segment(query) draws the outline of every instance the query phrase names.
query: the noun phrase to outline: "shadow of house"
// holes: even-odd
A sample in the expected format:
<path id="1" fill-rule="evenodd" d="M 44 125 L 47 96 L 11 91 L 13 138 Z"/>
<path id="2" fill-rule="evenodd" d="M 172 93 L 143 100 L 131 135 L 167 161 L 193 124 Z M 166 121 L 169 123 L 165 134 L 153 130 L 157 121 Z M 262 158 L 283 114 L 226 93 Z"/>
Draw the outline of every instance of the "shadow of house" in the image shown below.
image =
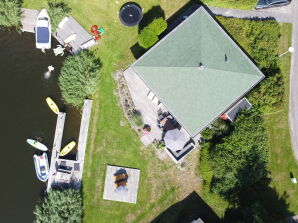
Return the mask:
<path id="1" fill-rule="evenodd" d="M 198 194 L 194 191 L 184 199 L 181 201 L 173 205 L 166 210 L 153 220 L 151 223 L 189 223 L 194 220 L 196 220 L 199 218 L 205 223 L 215 223 L 220 222 L 219 218 L 209 206 L 202 200 Z"/>
<path id="2" fill-rule="evenodd" d="M 166 30 L 160 35 L 160 39 L 167 35 L 169 33 L 181 23 L 189 16 L 194 12 L 200 7 L 203 5 L 203 4 L 198 1 L 191 0 L 188 2 L 181 8 L 170 17 L 167 20 L 168 26 Z"/>
<path id="3" fill-rule="evenodd" d="M 165 14 L 163 9 L 158 5 L 159 6 L 154 6 L 150 9 L 144 14 L 142 19 L 140 23 L 139 24 L 138 30 L 140 34 L 140 32 L 143 28 L 147 26 L 156 18 L 165 18 Z"/>

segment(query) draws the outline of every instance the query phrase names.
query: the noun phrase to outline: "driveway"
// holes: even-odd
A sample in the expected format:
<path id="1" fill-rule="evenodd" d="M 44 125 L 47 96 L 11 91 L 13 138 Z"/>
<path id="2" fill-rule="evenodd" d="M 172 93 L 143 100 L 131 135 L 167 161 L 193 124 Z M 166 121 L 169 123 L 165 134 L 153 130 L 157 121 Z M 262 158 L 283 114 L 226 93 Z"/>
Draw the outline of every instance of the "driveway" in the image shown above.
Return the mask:
<path id="1" fill-rule="evenodd" d="M 294 154 L 296 161 L 298 161 L 298 4 L 297 0 L 296 1 L 292 1 L 292 12 L 293 16 L 292 31 L 292 45 L 295 49 L 293 53 L 292 54 L 291 63 L 290 84 L 290 97 L 289 118 L 291 130 L 292 144 L 292 146 Z"/>
<path id="2" fill-rule="evenodd" d="M 287 23 L 291 23 L 292 21 L 292 6 L 293 2 L 289 5 L 284 7 L 267 9 L 261 10 L 243 10 L 224 8 L 215 7 L 207 6 L 214 15 L 219 15 L 227 17 L 243 18 L 248 19 L 252 19 L 256 18 L 261 19 L 274 19 L 278 22 Z"/>

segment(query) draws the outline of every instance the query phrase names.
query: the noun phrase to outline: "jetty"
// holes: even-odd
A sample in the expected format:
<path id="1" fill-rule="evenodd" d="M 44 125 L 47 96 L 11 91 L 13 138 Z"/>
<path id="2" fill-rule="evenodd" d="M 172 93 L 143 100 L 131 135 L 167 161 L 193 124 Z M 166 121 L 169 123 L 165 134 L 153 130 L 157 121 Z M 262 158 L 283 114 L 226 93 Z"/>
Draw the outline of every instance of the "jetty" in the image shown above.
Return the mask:
<path id="1" fill-rule="evenodd" d="M 61 20 L 55 33 L 52 33 L 52 35 L 63 47 L 67 44 L 69 52 L 72 54 L 75 54 L 82 50 L 87 49 L 97 44 L 92 35 L 89 34 L 72 16 L 68 16 Z M 22 8 L 21 11 L 21 24 L 22 26 L 21 31 L 26 32 L 35 33 L 35 29 L 36 21 L 39 11 L 37 10 Z M 75 33 L 76 38 L 69 43 L 65 43 L 65 40 Z"/>
<path id="2" fill-rule="evenodd" d="M 47 189 L 48 190 L 50 189 L 51 185 L 55 178 L 56 172 L 56 168 L 59 157 L 59 152 L 60 154 L 62 140 L 64 127 L 66 115 L 65 113 L 59 112 L 58 115 L 56 125 L 55 134 L 54 139 L 52 152 L 50 166 L 48 182 Z"/>
<path id="3" fill-rule="evenodd" d="M 77 149 L 76 160 L 71 160 L 59 158 L 59 154 L 61 149 L 61 145 L 63 133 L 65 118 L 66 114 L 60 112 L 58 115 L 54 140 L 52 153 L 50 165 L 50 170 L 47 188 L 47 192 L 52 188 L 58 188 L 65 185 L 76 189 L 80 189 L 82 180 L 83 171 L 85 154 L 88 136 L 89 123 L 90 121 L 92 106 L 92 100 L 86 99 L 84 103 L 83 111 L 81 121 L 80 130 Z"/>

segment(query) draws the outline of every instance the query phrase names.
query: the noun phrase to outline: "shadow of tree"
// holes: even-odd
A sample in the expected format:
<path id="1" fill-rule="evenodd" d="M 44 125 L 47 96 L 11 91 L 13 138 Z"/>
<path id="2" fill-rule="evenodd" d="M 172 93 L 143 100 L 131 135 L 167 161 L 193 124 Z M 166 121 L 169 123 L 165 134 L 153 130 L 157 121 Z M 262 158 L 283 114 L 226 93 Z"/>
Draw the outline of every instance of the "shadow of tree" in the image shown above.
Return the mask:
<path id="1" fill-rule="evenodd" d="M 276 188 L 271 188 L 269 185 L 270 181 L 269 177 L 263 180 L 250 187 L 245 188 L 238 193 L 234 195 L 233 201 L 230 201 L 230 207 L 226 210 L 223 222 L 273 222 L 277 223 L 282 222 L 287 222 L 288 217 L 294 214 L 289 209 L 289 205 L 287 202 L 288 195 L 285 191 L 282 195 L 278 195 Z"/>
<path id="2" fill-rule="evenodd" d="M 151 223 L 188 223 L 199 218 L 201 218 L 204 222 L 208 223 L 209 222 L 215 223 L 220 222 L 219 218 L 214 212 L 201 198 L 194 190 L 191 194 L 189 194 L 186 198 L 179 202 L 173 205 L 166 210 L 153 220 Z"/>

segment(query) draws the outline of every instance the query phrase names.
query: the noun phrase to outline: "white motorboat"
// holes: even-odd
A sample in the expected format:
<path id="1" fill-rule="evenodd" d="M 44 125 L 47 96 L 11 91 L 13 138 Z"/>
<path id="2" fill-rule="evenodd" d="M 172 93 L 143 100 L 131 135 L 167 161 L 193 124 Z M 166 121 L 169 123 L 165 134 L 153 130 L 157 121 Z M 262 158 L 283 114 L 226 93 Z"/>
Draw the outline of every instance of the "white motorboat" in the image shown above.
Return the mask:
<path id="1" fill-rule="evenodd" d="M 35 166 L 36 174 L 39 180 L 43 181 L 44 182 L 48 179 L 49 175 L 49 169 L 48 158 L 46 153 L 43 153 L 43 154 L 39 156 L 35 154 L 33 157 Z"/>
<path id="2" fill-rule="evenodd" d="M 43 51 L 46 49 L 50 49 L 51 47 L 51 29 L 50 18 L 46 10 L 47 9 L 42 9 L 38 15 L 37 18 L 35 30 L 36 44 L 36 48 L 38 49 L 42 49 Z"/>

